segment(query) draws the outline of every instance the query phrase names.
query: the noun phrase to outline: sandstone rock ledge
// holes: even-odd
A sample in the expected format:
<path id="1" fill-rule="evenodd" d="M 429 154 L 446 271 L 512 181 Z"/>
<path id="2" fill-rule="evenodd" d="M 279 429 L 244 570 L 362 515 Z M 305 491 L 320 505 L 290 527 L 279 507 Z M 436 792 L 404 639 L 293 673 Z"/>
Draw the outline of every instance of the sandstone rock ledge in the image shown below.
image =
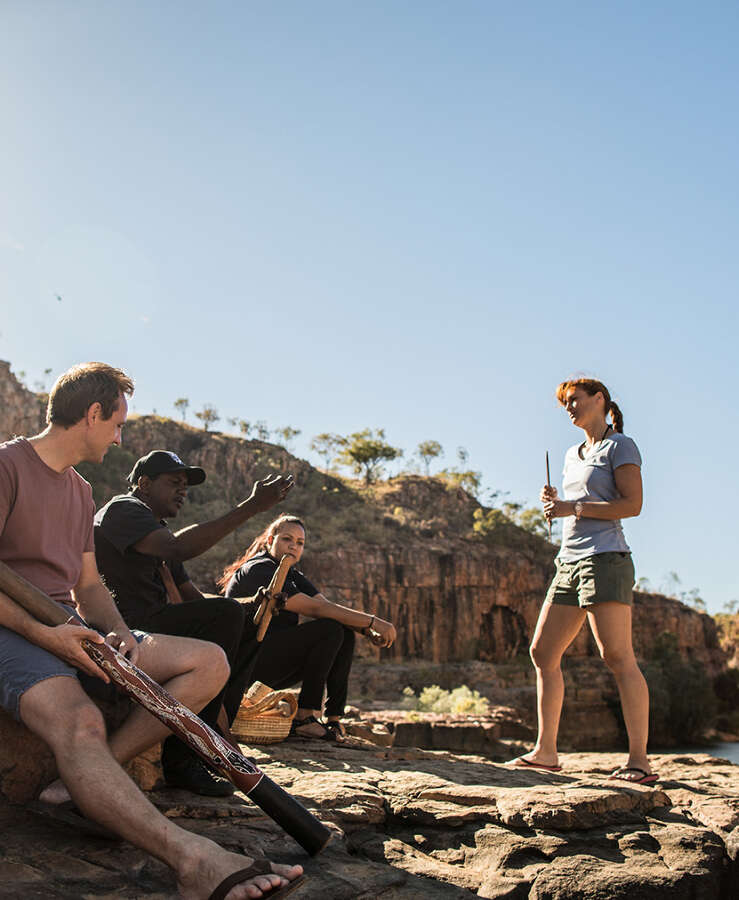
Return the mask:
<path id="1" fill-rule="evenodd" d="M 663 780 L 658 790 L 608 782 L 606 775 L 622 758 L 609 754 L 572 754 L 565 757 L 562 775 L 507 769 L 480 757 L 404 748 L 382 748 L 353 738 L 349 747 L 291 742 L 274 747 L 270 755 L 255 751 L 261 766 L 335 828 L 335 840 L 319 858 L 311 860 L 256 808 L 239 797 L 216 801 L 177 791 L 154 791 L 151 798 L 169 816 L 233 849 L 303 862 L 311 880 L 293 895 L 298 900 L 470 898 L 561 900 L 728 900 L 739 895 L 739 767 L 707 756 L 654 756 Z M 127 844 L 114 845 L 83 837 L 38 820 L 20 807 L 6 804 L 0 807 L 0 898 L 174 898 L 174 884 L 166 868 Z"/>

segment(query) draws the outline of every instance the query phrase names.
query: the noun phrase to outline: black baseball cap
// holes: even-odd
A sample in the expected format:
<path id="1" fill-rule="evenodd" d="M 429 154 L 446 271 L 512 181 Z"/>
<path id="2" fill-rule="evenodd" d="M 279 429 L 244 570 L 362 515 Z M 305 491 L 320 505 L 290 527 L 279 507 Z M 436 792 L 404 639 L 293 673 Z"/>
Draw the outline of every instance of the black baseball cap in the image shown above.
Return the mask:
<path id="1" fill-rule="evenodd" d="M 154 450 L 139 459 L 134 466 L 127 479 L 130 484 L 136 485 L 140 476 L 147 476 L 153 478 L 161 474 L 177 472 L 186 472 L 187 480 L 189 486 L 201 484 L 206 478 L 206 473 L 201 467 L 187 466 L 174 452 L 163 450 Z"/>

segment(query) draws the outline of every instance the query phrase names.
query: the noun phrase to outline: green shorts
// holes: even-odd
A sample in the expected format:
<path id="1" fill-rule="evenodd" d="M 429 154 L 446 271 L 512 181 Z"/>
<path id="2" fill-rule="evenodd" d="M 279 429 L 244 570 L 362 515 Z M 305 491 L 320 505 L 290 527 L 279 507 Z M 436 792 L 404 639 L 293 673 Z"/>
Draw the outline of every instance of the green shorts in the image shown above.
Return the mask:
<path id="1" fill-rule="evenodd" d="M 632 590 L 635 580 L 635 572 L 631 554 L 627 552 L 604 552 L 582 559 L 574 561 L 555 560 L 556 573 L 546 595 L 545 602 L 571 606 L 587 607 L 604 602 L 617 602 L 631 605 L 633 601 Z"/>

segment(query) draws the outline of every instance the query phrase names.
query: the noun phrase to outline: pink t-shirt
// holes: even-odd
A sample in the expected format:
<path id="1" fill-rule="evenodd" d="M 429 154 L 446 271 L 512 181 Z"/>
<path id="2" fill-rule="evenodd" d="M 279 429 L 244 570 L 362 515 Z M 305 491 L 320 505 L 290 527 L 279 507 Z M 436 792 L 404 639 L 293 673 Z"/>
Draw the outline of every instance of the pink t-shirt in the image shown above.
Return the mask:
<path id="1" fill-rule="evenodd" d="M 94 551 L 93 530 L 94 503 L 90 484 L 71 467 L 60 473 L 47 466 L 24 437 L 0 444 L 0 559 L 18 573 L 58 602 L 71 603 L 71 590 L 79 580 L 83 553 Z"/>

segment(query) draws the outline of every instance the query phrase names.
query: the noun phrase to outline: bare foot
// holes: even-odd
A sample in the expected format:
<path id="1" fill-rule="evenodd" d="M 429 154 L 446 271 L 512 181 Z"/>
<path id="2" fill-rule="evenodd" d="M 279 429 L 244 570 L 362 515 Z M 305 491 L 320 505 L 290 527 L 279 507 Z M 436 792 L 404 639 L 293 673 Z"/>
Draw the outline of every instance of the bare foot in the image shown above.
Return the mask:
<path id="1" fill-rule="evenodd" d="M 179 891 L 184 900 L 206 900 L 221 882 L 236 871 L 247 868 L 254 862 L 252 858 L 229 852 L 210 841 L 204 842 L 203 855 L 197 853 L 188 856 L 178 874 L 178 885 Z M 302 874 L 302 866 L 274 865 L 272 874 L 258 875 L 232 888 L 227 895 L 226 900 L 256 900 L 275 887 L 281 887 L 294 880 Z"/>
<path id="2" fill-rule="evenodd" d="M 67 802 L 72 799 L 64 783 L 59 778 L 45 788 L 38 797 L 40 801 L 55 805 Z"/>

